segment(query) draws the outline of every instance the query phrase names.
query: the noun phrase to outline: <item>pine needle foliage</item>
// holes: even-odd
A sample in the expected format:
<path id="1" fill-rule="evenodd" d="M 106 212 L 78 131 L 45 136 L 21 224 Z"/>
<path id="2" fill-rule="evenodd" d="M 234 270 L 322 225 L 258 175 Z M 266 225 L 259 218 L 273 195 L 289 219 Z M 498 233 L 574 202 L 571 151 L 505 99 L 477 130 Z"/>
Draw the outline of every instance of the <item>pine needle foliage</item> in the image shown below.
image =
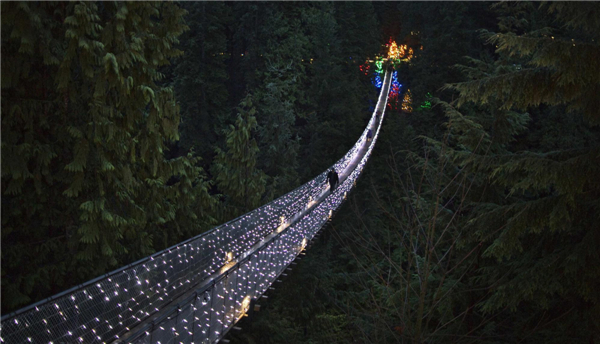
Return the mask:
<path id="1" fill-rule="evenodd" d="M 240 102 L 236 123 L 223 131 L 225 135 L 226 151 L 216 147 L 216 155 L 212 169 L 218 188 L 225 197 L 225 205 L 228 209 L 226 212 L 228 219 L 238 216 L 261 205 L 262 197 L 265 191 L 266 174 L 256 167 L 259 150 L 254 136 L 257 129 L 256 110 L 252 102 L 252 96 L 248 95 Z"/>
<path id="2" fill-rule="evenodd" d="M 2 299 L 3 311 L 41 298 L 83 281 L 181 240 L 182 235 L 200 232 L 211 220 L 206 212 L 213 204 L 202 170 L 196 167 L 197 159 L 190 156 L 169 160 L 163 158 L 168 143 L 178 140 L 179 110 L 172 89 L 158 85 L 162 78 L 161 67 L 168 65 L 170 60 L 183 53 L 174 47 L 179 43 L 178 38 L 187 28 L 183 20 L 184 11 L 172 3 L 148 2 L 115 2 L 49 3 L 12 2 L 2 4 L 2 213 Z"/>
<path id="3" fill-rule="evenodd" d="M 206 166 L 210 165 L 214 151 L 214 146 L 218 140 L 218 134 L 224 127 L 225 120 L 231 109 L 228 102 L 229 95 L 226 83 L 228 79 L 227 69 L 228 51 L 227 28 L 231 23 L 230 8 L 223 2 L 182 2 L 180 6 L 190 12 L 186 15 L 186 24 L 191 28 L 181 36 L 181 49 L 185 51 L 183 56 L 173 60 L 173 84 L 181 109 L 180 146 L 187 150 L 193 147 L 195 154 L 203 158 L 202 163 Z"/>
<path id="4" fill-rule="evenodd" d="M 463 223 L 469 234 L 461 244 L 468 248 L 479 245 L 482 249 L 477 274 L 472 275 L 472 282 L 488 291 L 477 305 L 482 314 L 501 314 L 512 329 L 514 338 L 532 341 L 561 342 L 568 338 L 572 342 L 592 342 L 600 327 L 593 319 L 600 309 L 598 293 L 600 273 L 600 257 L 594 243 L 600 242 L 597 224 L 600 219 L 600 184 L 595 176 L 600 174 L 600 151 L 598 131 L 593 128 L 599 124 L 597 91 L 600 84 L 597 62 L 600 52 L 597 23 L 589 20 L 590 13 L 598 13 L 600 7 L 594 3 L 553 3 L 541 5 L 539 11 L 527 5 L 506 5 L 501 27 L 512 30 L 505 33 L 485 33 L 489 43 L 496 45 L 497 60 L 493 64 L 471 59 L 473 67 L 461 67 L 473 80 L 446 86 L 461 93 L 455 105 L 439 102 L 446 112 L 450 133 L 447 148 L 439 141 L 430 141 L 440 155 L 448 157 L 475 186 L 467 200 L 469 209 Z M 511 110 L 528 110 L 545 129 L 556 111 L 562 110 L 561 117 L 583 118 L 583 122 L 570 121 L 570 126 L 583 126 L 582 132 L 590 135 L 561 141 L 563 146 L 523 146 L 520 142 L 527 139 L 525 128 L 534 127 L 530 115 L 519 114 Z M 538 27 L 531 22 L 540 12 L 552 15 L 557 27 Z M 576 325 L 577 331 L 566 331 L 567 327 Z M 573 131 L 565 127 L 563 135 Z"/>
<path id="5" fill-rule="evenodd" d="M 600 125 L 600 101 L 596 95 L 600 92 L 600 67 L 596 61 L 600 60 L 599 31 L 597 20 L 591 20 L 598 17 L 598 7 L 594 2 L 573 4 L 562 2 L 553 2 L 540 5 L 561 24 L 558 28 L 547 27 L 533 28 L 522 34 L 512 32 L 496 33 L 483 30 L 483 35 L 491 45 L 497 46 L 496 52 L 511 58 L 524 59 L 527 63 L 505 71 L 501 74 L 478 79 L 470 82 L 455 84 L 449 87 L 461 92 L 461 99 L 457 102 L 458 107 L 471 100 L 486 104 L 491 97 L 500 98 L 502 109 L 520 108 L 524 109 L 530 106 L 566 104 L 569 112 L 581 112 L 591 125 Z"/>
<path id="6" fill-rule="evenodd" d="M 322 254 L 324 267 L 304 274 L 300 290 L 311 289 L 308 293 L 292 292 L 283 297 L 295 314 L 293 324 L 286 308 L 278 307 L 279 318 L 268 313 L 268 321 L 278 328 L 271 329 L 263 322 L 255 338 L 276 331 L 273 342 L 307 342 L 318 337 L 328 342 L 473 343 L 588 343 L 598 341 L 598 265 L 598 208 L 600 196 L 597 181 L 600 136 L 594 122 L 592 91 L 597 82 L 595 41 L 582 42 L 597 35 L 597 4 L 503 2 L 494 6 L 500 16 L 498 26 L 503 33 L 484 32 L 488 39 L 505 39 L 489 41 L 499 47 L 465 44 L 464 37 L 475 38 L 482 17 L 496 19 L 497 15 L 470 5 L 400 5 L 405 14 L 402 22 L 427 21 L 420 34 L 424 49 L 409 68 L 414 78 L 403 80 L 440 95 L 434 106 L 413 117 L 388 115 L 378 145 L 389 149 L 389 154 L 373 153 L 364 177 L 374 185 L 359 184 L 356 197 L 349 198 L 355 214 L 344 219 L 342 210 L 325 236 L 331 235 L 323 250 L 310 254 L 297 265 L 306 264 L 313 254 Z M 321 313 L 321 305 L 328 305 L 323 317 L 312 316 L 331 326 L 319 335 L 297 333 L 312 315 Z M 573 46 L 571 39 L 580 40 L 582 56 L 563 50 Z M 467 79 L 438 92 L 430 88 Z M 553 35 L 562 45 L 548 48 Z M 314 274 L 319 276 L 319 285 L 312 290 Z M 446 62 L 464 65 L 447 68 Z M 313 300 L 322 292 L 324 300 Z"/>

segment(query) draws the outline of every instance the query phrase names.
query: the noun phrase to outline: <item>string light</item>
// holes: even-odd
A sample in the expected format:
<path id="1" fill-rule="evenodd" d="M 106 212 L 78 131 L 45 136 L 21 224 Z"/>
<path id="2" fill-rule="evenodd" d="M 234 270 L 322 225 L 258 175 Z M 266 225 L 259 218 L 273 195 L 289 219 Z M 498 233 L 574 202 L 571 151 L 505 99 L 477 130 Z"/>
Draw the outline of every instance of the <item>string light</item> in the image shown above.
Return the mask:
<path id="1" fill-rule="evenodd" d="M 388 55 L 388 59 L 393 60 L 401 59 L 405 61 L 409 61 L 413 56 L 414 52 L 412 48 L 409 48 L 406 44 L 404 45 L 399 45 L 398 47 L 397 43 L 390 38 L 390 41 Z"/>
<path id="2" fill-rule="evenodd" d="M 378 75 L 380 74 L 377 74 L 374 79 L 372 83 L 378 88 L 381 88 L 383 84 L 383 83 L 380 76 Z"/>
<path id="3" fill-rule="evenodd" d="M 397 78 L 398 71 L 394 71 L 392 74 L 392 78 L 391 87 L 390 91 L 389 96 L 390 101 L 388 101 L 387 106 L 391 109 L 397 109 L 397 102 L 400 91 L 402 86 L 399 82 Z"/>
<path id="4" fill-rule="evenodd" d="M 425 100 L 423 104 L 419 106 L 421 110 L 427 109 L 431 109 L 432 105 L 430 101 L 429 100 Z M 432 98 L 432 96 L 430 92 L 429 91 L 426 95 L 426 98 L 428 99 Z"/>
<path id="5" fill-rule="evenodd" d="M 388 54 L 388 58 L 391 59 L 398 59 L 400 56 L 400 52 L 397 45 L 395 41 L 393 41 L 390 46 Z"/>
<path id="6" fill-rule="evenodd" d="M 413 110 L 412 105 L 412 96 L 410 90 L 411 89 L 408 89 L 404 96 L 402 104 L 402 111 L 408 113 L 412 113 Z"/>
<path id="7" fill-rule="evenodd" d="M 367 63 L 364 64 L 359 66 L 359 70 L 364 73 L 365 76 L 369 75 L 370 65 Z"/>
<path id="8" fill-rule="evenodd" d="M 383 74 L 384 73 L 383 68 L 383 60 L 377 60 L 375 63 L 377 68 L 376 69 L 376 73 L 381 74 Z"/>
<path id="9" fill-rule="evenodd" d="M 63 342 L 105 342 L 119 340 L 126 334 L 131 335 L 127 340 L 136 343 L 168 341 L 210 343 L 218 341 L 247 312 L 252 300 L 262 295 L 306 246 L 313 237 L 326 223 L 350 192 L 369 158 L 380 131 L 381 121 L 375 120 L 375 110 L 368 125 L 352 149 L 332 166 L 340 175 L 340 185 L 330 193 L 326 183 L 326 171 L 304 185 L 265 205 L 211 230 L 95 280 L 2 318 L 2 341 L 12 343 L 30 340 L 36 343 Z M 390 73 L 386 73 L 376 109 L 384 117 L 391 79 Z M 155 326 L 141 323 L 154 314 L 160 314 Z M 174 297 L 187 294 L 176 306 L 169 306 Z M 373 140 L 367 141 L 367 129 L 374 129 Z M 194 285 L 202 286 L 195 291 Z"/>

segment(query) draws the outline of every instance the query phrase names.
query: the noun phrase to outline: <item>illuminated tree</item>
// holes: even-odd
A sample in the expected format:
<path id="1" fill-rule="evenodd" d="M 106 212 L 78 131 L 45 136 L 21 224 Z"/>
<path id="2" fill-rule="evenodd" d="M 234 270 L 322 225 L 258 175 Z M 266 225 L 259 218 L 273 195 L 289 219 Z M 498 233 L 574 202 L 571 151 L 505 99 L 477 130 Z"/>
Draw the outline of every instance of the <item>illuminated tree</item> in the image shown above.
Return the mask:
<path id="1" fill-rule="evenodd" d="M 388 59 L 398 59 L 400 56 L 400 52 L 398 49 L 398 47 L 395 41 L 393 41 L 390 45 L 390 46 L 388 54 Z"/>
<path id="2" fill-rule="evenodd" d="M 412 96 L 410 90 L 411 89 L 408 89 L 404 96 L 402 103 L 402 108 L 401 106 L 402 111 L 408 113 L 412 113 L 413 110 L 412 105 Z"/>

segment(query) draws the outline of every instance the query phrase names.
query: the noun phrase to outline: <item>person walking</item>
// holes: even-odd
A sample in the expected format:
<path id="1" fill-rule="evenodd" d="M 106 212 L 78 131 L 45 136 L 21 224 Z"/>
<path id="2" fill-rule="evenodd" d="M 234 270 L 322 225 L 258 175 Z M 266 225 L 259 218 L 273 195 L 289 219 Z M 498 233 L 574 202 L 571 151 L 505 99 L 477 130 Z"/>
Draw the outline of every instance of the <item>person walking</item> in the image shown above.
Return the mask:
<path id="1" fill-rule="evenodd" d="M 331 169 L 327 175 L 327 179 L 329 183 L 330 187 L 330 194 L 331 194 L 339 182 L 339 177 L 335 169 Z"/>

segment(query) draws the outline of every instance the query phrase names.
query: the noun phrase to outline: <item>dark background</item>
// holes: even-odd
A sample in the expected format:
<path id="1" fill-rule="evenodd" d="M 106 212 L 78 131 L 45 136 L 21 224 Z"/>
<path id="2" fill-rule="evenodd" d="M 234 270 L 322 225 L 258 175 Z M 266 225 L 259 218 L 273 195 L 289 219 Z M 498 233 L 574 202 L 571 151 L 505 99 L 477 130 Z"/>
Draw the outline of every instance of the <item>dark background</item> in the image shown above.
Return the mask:
<path id="1" fill-rule="evenodd" d="M 527 342 L 598 342 L 600 263 L 598 252 L 600 200 L 599 100 L 598 3 L 380 2 L 182 2 L 132 3 L 2 2 L 2 314 L 13 311 L 196 235 L 282 195 L 319 174 L 349 150 L 363 130 L 377 98 L 372 62 L 368 73 L 361 72 L 377 55 L 386 57 L 390 40 L 414 48 L 410 61 L 387 62 L 402 84 L 399 97 L 390 103 L 376 147 L 357 189 L 301 262 L 255 314 L 241 322 L 242 330 L 226 337 L 238 343 Z M 410 99 L 411 111 L 402 111 L 402 100 Z"/>

